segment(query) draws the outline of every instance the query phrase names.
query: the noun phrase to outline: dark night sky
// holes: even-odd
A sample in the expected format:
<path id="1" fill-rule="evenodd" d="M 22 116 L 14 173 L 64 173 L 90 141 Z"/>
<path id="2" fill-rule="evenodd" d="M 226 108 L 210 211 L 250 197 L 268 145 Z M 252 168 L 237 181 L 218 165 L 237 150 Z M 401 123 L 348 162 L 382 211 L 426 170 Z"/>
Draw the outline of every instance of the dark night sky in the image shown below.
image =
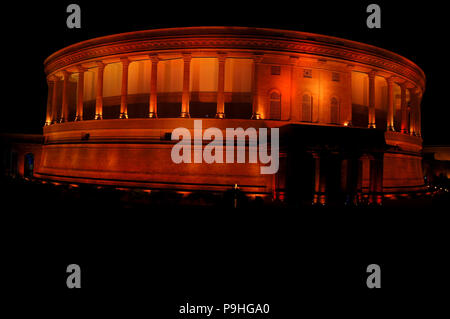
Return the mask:
<path id="1" fill-rule="evenodd" d="M 45 114 L 47 89 L 43 67 L 44 59 L 57 50 L 71 44 L 98 36 L 130 31 L 165 27 L 215 25 L 266 27 L 304 31 L 335 36 L 371 44 L 393 51 L 410 59 L 421 67 L 427 76 L 427 85 L 422 104 L 422 124 L 425 144 L 448 144 L 447 120 L 444 114 L 448 98 L 443 95 L 448 93 L 447 68 L 444 45 L 448 39 L 447 28 L 448 12 L 442 5 L 430 5 L 426 1 L 417 6 L 411 1 L 300 1 L 285 1 L 273 2 L 238 0 L 224 1 L 130 1 L 121 2 L 109 1 L 60 1 L 56 4 L 37 2 L 25 5 L 21 2 L 2 4 L 2 75 L 7 84 L 3 88 L 3 98 L 1 132 L 41 132 Z M 66 8 L 71 2 L 81 5 L 82 29 L 67 29 L 66 24 Z M 371 2 L 381 5 L 382 29 L 367 29 L 366 24 L 366 8 Z"/>

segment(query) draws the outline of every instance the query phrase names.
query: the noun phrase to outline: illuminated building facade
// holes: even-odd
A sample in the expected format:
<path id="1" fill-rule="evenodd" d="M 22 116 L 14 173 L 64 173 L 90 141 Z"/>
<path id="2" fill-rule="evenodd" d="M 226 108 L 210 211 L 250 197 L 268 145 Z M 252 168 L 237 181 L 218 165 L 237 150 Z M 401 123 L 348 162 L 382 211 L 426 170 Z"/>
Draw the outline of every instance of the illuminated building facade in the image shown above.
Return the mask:
<path id="1" fill-rule="evenodd" d="M 169 189 L 182 192 L 207 191 L 223 192 L 236 184 L 248 195 L 283 200 L 323 203 L 334 200 L 367 198 L 371 202 L 381 202 L 383 195 L 421 191 L 424 185 L 421 160 L 422 141 L 421 136 L 420 102 L 425 88 L 425 75 L 419 67 L 407 59 L 389 51 L 357 42 L 321 35 L 282 30 L 236 27 L 190 27 L 132 32 L 87 40 L 67 47 L 51 55 L 45 62 L 48 85 L 48 99 L 42 154 L 34 173 L 35 177 L 63 182 L 134 187 L 156 190 Z M 279 127 L 281 135 L 280 168 L 276 175 L 260 175 L 259 163 L 219 164 L 174 164 L 169 154 L 175 142 L 170 140 L 170 133 L 177 127 L 193 128 L 193 120 L 203 119 L 203 127 L 232 128 L 246 128 Z"/>

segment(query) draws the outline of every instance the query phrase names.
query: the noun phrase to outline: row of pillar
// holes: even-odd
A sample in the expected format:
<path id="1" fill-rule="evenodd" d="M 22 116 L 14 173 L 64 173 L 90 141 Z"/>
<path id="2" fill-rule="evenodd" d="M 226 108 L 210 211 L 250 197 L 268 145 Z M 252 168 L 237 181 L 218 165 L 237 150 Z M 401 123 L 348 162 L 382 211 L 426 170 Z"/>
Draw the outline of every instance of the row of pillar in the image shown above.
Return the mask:
<path id="1" fill-rule="evenodd" d="M 62 109 L 58 119 L 57 108 L 58 103 L 57 98 L 56 82 L 60 80 L 57 76 L 53 75 L 48 78 L 48 91 L 47 114 L 46 125 L 68 121 L 68 84 L 70 73 L 64 69 L 63 74 Z M 226 53 L 218 53 L 219 70 L 218 75 L 217 105 L 216 118 L 225 118 L 225 69 Z M 193 57 L 187 53 L 183 55 L 183 84 L 181 112 L 180 117 L 186 118 L 190 117 L 189 109 L 190 99 L 189 84 L 190 86 L 190 64 Z M 157 55 L 150 55 L 151 65 L 151 72 L 149 106 L 148 118 L 157 118 L 157 79 L 158 63 L 160 60 Z M 122 69 L 120 111 L 119 119 L 128 119 L 127 105 L 128 81 L 128 73 L 129 65 L 131 61 L 127 58 L 121 58 Z M 99 61 L 95 63 L 97 67 L 96 91 L 95 120 L 102 120 L 103 106 L 103 86 L 105 63 Z M 88 70 L 80 66 L 76 69 L 79 75 L 77 89 L 77 102 L 75 121 L 83 121 L 84 72 Z M 252 90 L 255 96 L 253 108 L 253 118 L 257 118 L 257 106 L 258 102 L 256 81 L 257 77 L 257 67 L 253 66 L 253 72 L 254 84 Z M 255 64 L 261 62 L 262 57 L 256 56 L 254 59 Z"/>
<path id="2" fill-rule="evenodd" d="M 417 87 L 411 88 L 407 88 L 407 87 L 406 82 L 399 83 L 401 91 L 401 112 L 400 127 L 401 133 L 419 136 L 421 135 L 420 113 L 420 91 Z M 369 83 L 369 91 L 368 124 L 368 128 L 376 128 L 375 103 L 375 81 L 376 71 L 372 71 L 368 73 Z M 396 80 L 392 77 L 386 79 L 387 83 L 388 99 L 387 122 L 387 131 L 395 131 L 394 124 L 394 93 L 393 93 L 395 81 Z M 410 105 L 407 104 L 406 95 L 406 90 L 410 90 Z"/>

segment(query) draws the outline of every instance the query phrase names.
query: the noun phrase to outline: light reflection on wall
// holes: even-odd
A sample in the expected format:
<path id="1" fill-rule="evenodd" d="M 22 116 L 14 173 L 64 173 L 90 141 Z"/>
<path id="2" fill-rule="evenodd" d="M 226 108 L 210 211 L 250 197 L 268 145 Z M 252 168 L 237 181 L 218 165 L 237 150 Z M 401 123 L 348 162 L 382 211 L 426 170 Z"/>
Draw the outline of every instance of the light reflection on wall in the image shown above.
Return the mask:
<path id="1" fill-rule="evenodd" d="M 252 69 L 253 61 L 250 59 L 243 59 L 227 58 L 225 64 L 225 92 L 252 92 Z"/>
<path id="2" fill-rule="evenodd" d="M 394 127 L 395 131 L 399 132 L 401 128 L 401 89 L 399 85 L 395 83 L 393 85 L 394 105 Z"/>
<path id="3" fill-rule="evenodd" d="M 151 60 L 142 60 L 140 61 L 134 61 L 129 64 L 128 77 L 128 95 L 137 94 L 141 94 L 150 93 L 151 65 Z"/>
<path id="4" fill-rule="evenodd" d="M 157 91 L 162 93 L 177 92 L 182 92 L 183 84 L 183 59 L 174 59 L 172 60 L 163 60 L 158 63 L 157 86 Z"/>
<path id="5" fill-rule="evenodd" d="M 106 65 L 104 70 L 103 91 L 103 97 L 107 97 L 118 96 L 121 94 L 121 89 L 122 67 L 122 63 L 118 62 L 119 63 L 110 63 Z"/>
<path id="6" fill-rule="evenodd" d="M 218 58 L 192 58 L 190 68 L 190 91 L 195 92 L 216 92 L 218 84 Z"/>
<path id="7" fill-rule="evenodd" d="M 387 99 L 387 84 L 386 80 L 382 77 L 378 76 L 375 76 L 375 108 L 379 110 L 387 111 L 388 100 Z"/>
<path id="8" fill-rule="evenodd" d="M 84 87 L 83 91 L 84 95 L 83 99 L 84 101 L 88 101 L 95 100 L 96 96 L 96 84 L 98 69 L 96 66 L 95 68 L 91 68 L 87 70 L 84 74 Z"/>
<path id="9" fill-rule="evenodd" d="M 368 94 L 368 75 L 364 73 L 353 71 L 352 72 L 352 103 L 364 106 L 368 106 L 369 105 Z"/>

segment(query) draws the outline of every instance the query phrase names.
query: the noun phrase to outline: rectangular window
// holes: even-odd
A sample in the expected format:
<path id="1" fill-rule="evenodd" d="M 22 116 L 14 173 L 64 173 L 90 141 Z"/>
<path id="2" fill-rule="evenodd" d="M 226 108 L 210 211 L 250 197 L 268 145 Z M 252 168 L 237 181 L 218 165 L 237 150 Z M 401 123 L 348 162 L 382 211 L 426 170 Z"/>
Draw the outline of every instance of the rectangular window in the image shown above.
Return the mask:
<path id="1" fill-rule="evenodd" d="M 281 67 L 279 66 L 272 66 L 271 69 L 271 75 L 280 75 L 281 71 Z"/>
<path id="2" fill-rule="evenodd" d="M 340 80 L 340 74 L 336 72 L 333 72 L 332 75 L 332 81 L 339 82 Z"/>
<path id="3" fill-rule="evenodd" d="M 306 78 L 312 78 L 312 69 L 304 69 L 303 73 L 303 77 Z"/>

